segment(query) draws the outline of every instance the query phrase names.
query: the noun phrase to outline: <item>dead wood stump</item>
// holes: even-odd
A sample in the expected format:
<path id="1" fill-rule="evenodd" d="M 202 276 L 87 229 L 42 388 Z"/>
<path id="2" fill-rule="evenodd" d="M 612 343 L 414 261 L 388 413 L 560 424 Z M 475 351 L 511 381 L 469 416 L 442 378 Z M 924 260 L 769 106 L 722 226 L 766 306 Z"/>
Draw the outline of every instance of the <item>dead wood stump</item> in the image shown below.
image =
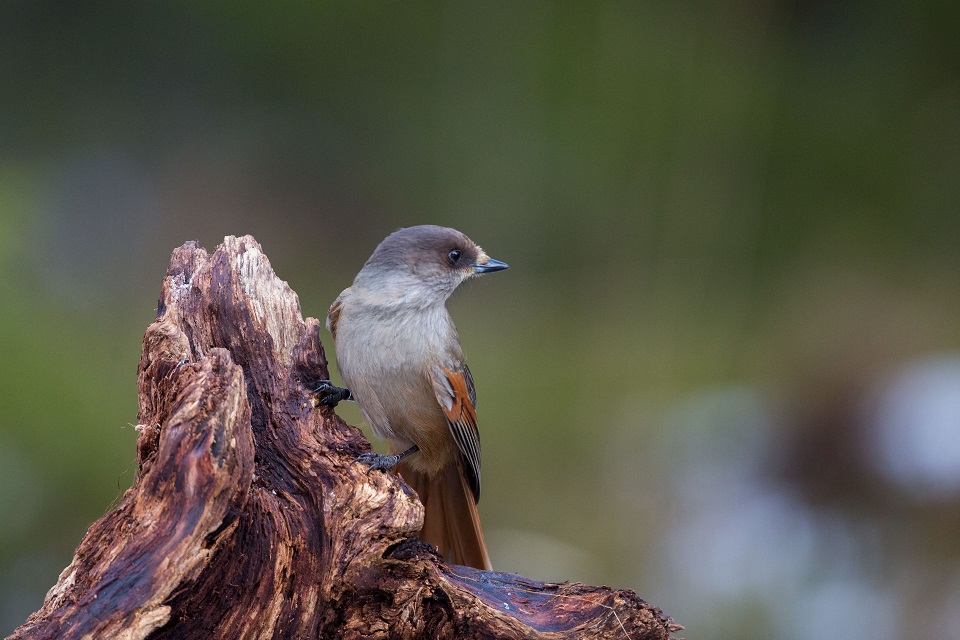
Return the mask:
<path id="1" fill-rule="evenodd" d="M 351 462 L 370 445 L 358 430 L 342 422 L 330 408 L 313 406 L 308 390 L 329 375 L 316 318 L 302 319 L 297 295 L 276 276 L 256 240 L 229 236 L 211 256 L 192 241 L 175 250 L 162 288 L 157 318 L 146 330 L 138 376 L 139 400 L 138 477 L 118 506 L 93 524 L 42 606 L 10 638 L 63 639 L 284 638 L 598 638 L 667 639 L 678 626 L 632 592 L 571 583 L 549 584 L 512 575 L 449 565 L 414 537 L 422 522 L 423 507 L 398 479 Z"/>

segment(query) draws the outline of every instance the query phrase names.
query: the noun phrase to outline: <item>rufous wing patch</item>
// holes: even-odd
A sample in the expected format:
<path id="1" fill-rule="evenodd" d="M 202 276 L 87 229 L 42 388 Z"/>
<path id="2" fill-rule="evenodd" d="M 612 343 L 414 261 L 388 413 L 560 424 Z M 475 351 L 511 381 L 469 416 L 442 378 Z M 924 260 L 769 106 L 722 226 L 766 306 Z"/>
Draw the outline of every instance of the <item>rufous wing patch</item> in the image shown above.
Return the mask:
<path id="1" fill-rule="evenodd" d="M 449 394 L 446 398 L 441 397 L 439 391 L 437 395 L 455 441 L 461 453 L 464 464 L 464 471 L 475 500 L 479 501 L 480 489 L 480 473 L 481 453 L 477 417 L 473 401 L 472 378 L 465 366 L 463 371 L 456 371 L 444 368 L 443 373 L 445 380 L 442 389 Z"/>
<path id="2" fill-rule="evenodd" d="M 345 290 L 332 304 L 328 311 L 326 319 L 326 327 L 336 341 L 337 333 L 337 329 L 341 313 Z"/>

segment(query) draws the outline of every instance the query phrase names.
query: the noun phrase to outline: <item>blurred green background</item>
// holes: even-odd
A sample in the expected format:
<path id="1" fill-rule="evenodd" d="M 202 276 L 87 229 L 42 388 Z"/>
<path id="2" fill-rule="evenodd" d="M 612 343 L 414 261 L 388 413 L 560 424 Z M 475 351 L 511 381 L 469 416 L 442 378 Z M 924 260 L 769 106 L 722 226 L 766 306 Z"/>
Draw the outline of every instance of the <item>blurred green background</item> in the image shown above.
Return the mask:
<path id="1" fill-rule="evenodd" d="M 212 251 L 226 234 L 254 234 L 281 277 L 299 293 L 305 315 L 320 317 L 383 237 L 400 226 L 435 223 L 458 227 L 513 269 L 465 287 L 450 303 L 479 389 L 484 455 L 483 518 L 495 568 L 541 578 L 630 587 L 687 626 L 686 638 L 956 638 L 960 612 L 960 4 L 938 0 L 859 2 L 592 3 L 74 2 L 6 0 L 0 8 L 0 632 L 6 634 L 38 608 L 86 530 L 131 483 L 135 469 L 136 366 L 172 248 L 194 238 Z M 359 425 L 360 413 L 346 406 L 340 414 Z"/>

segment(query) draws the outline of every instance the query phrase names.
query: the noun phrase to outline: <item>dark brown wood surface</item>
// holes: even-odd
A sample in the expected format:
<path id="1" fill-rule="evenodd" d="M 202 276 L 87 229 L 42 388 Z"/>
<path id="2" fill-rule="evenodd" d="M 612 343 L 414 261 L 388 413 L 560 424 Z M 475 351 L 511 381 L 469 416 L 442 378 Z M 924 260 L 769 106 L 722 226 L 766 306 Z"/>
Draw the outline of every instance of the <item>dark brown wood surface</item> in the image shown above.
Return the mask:
<path id="1" fill-rule="evenodd" d="M 416 537 L 424 512 L 415 495 L 397 478 L 351 462 L 370 445 L 359 431 L 312 401 L 309 390 L 328 375 L 317 319 L 302 319 L 298 298 L 286 283 L 277 278 L 256 240 L 230 237 L 211 255 L 191 241 L 174 251 L 162 288 L 156 320 L 146 330 L 139 370 L 138 477 L 117 507 L 93 524 L 41 608 L 9 637 L 18 639 L 261 638 L 583 638 L 665 639 L 680 627 L 630 591 L 568 583 L 543 583 L 508 574 L 448 565 Z"/>

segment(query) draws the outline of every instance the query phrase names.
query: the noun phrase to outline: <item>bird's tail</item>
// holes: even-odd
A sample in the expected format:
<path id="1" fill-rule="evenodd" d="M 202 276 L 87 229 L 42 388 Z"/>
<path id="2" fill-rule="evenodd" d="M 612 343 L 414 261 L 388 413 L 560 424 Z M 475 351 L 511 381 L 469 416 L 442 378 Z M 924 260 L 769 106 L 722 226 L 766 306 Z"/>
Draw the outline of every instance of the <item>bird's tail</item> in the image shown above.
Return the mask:
<path id="1" fill-rule="evenodd" d="M 401 461 L 398 469 L 401 476 L 417 493 L 425 508 L 424 524 L 419 535 L 421 539 L 436 547 L 446 560 L 452 563 L 487 570 L 492 570 L 485 544 L 476 503 L 458 460 L 433 477 L 417 472 Z"/>

